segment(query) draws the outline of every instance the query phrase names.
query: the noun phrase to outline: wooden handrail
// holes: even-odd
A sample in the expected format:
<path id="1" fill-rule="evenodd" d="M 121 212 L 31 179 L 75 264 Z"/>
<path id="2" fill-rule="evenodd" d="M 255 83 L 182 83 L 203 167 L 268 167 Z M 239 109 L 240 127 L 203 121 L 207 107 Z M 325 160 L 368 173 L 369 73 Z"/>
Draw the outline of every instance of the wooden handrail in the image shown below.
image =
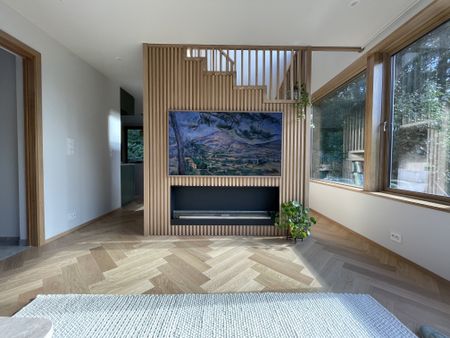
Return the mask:
<path id="1" fill-rule="evenodd" d="M 331 51 L 354 52 L 364 52 L 364 47 L 348 46 L 322 46 L 300 45 L 229 45 L 213 44 L 209 45 L 205 44 L 151 44 L 147 43 L 143 45 L 151 47 L 182 47 L 186 48 L 209 49 L 220 49 L 224 50 L 241 49 L 264 50 L 300 50 L 323 51 Z"/>

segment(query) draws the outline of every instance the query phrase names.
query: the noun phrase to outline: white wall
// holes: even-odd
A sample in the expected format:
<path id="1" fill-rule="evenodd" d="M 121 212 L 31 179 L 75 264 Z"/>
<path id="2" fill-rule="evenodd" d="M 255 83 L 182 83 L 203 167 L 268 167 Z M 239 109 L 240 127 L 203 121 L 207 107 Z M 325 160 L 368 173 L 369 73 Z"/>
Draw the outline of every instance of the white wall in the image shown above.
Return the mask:
<path id="1" fill-rule="evenodd" d="M 18 177 L 18 162 L 17 158 L 18 150 L 17 116 L 16 85 L 16 56 L 0 48 L 0 149 L 0 237 L 19 238 L 19 210 Z"/>
<path id="2" fill-rule="evenodd" d="M 368 194 L 341 189 L 316 183 L 310 183 L 310 207 L 315 210 L 360 234 L 443 277 L 450 280 L 450 213 L 435 210 Z M 389 238 L 391 231 L 402 234 L 402 243 L 393 242 Z"/>
<path id="3" fill-rule="evenodd" d="M 312 76 L 311 81 L 311 92 L 313 93 L 321 87 L 347 67 L 358 58 L 363 54 L 356 52 L 312 52 L 312 68 L 311 72 Z"/>
<path id="4" fill-rule="evenodd" d="M 42 82 L 44 173 L 45 233 L 47 239 L 108 212 L 120 206 L 120 128 L 119 87 L 11 9 L 0 2 L 0 28 L 38 51 L 42 54 Z M 69 140 L 73 140 L 73 154 L 68 156 Z"/>

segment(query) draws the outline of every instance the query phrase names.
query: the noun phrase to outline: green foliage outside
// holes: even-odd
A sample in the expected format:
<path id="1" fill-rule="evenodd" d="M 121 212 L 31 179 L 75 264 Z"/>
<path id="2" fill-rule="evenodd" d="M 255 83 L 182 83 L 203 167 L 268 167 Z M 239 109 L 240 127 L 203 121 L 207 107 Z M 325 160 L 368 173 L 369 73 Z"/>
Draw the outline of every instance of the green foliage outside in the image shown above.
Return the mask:
<path id="1" fill-rule="evenodd" d="M 127 129 L 127 158 L 128 162 L 143 162 L 143 151 L 144 147 L 143 140 L 143 133 L 142 129 Z"/>
<path id="2" fill-rule="evenodd" d="M 316 128 L 312 133 L 319 133 L 320 137 L 320 151 L 313 152 L 313 156 L 318 160 L 312 162 L 322 165 L 328 165 L 330 169 L 328 176 L 336 178 L 342 178 L 343 174 L 343 163 L 348 154 L 344 153 L 344 128 L 347 121 L 354 120 L 358 117 L 364 119 L 365 100 L 366 90 L 366 74 L 362 73 L 351 81 L 341 87 L 326 97 L 314 106 L 313 123 Z M 314 177 L 321 178 L 317 172 L 318 168 L 312 168 Z"/>
<path id="3" fill-rule="evenodd" d="M 396 54 L 391 58 L 392 68 L 392 130 L 390 187 L 450 197 L 450 34 L 450 20 L 439 27 Z M 342 164 L 347 155 L 342 146 L 345 142 L 343 132 L 347 116 L 364 111 L 365 99 L 365 75 L 360 75 L 322 100 L 314 106 L 313 124 L 318 128 L 312 132 L 320 134 L 319 140 L 315 137 L 314 142 L 321 144 L 313 146 L 313 177 L 319 178 L 319 165 L 325 164 L 330 167 L 329 177 L 340 177 Z"/>
<path id="4" fill-rule="evenodd" d="M 428 177 L 428 185 L 423 192 L 449 196 L 450 192 L 450 61 L 450 22 L 447 22 L 398 53 L 392 58 L 393 68 L 393 130 L 391 186 L 396 187 L 398 183 L 399 170 L 415 163 L 423 163 L 426 177 Z M 415 190 L 413 184 L 410 190 Z"/>

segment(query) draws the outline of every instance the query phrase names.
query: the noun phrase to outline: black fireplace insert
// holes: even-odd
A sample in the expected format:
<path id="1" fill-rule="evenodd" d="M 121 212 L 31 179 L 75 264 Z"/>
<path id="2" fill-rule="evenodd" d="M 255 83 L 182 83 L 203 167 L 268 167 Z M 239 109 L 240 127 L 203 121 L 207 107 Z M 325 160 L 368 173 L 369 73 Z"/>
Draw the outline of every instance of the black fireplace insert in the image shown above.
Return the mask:
<path id="1" fill-rule="evenodd" d="M 171 225 L 250 225 L 273 226 L 274 222 L 274 218 L 279 209 L 279 187 L 195 187 L 173 186 L 171 189 Z"/>

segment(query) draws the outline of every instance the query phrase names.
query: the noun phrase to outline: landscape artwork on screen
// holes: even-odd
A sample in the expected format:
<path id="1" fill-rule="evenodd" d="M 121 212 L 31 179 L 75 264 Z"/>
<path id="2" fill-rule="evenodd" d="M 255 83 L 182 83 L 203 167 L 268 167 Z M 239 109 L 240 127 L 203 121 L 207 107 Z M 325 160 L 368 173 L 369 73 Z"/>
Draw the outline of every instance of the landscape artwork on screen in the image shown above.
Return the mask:
<path id="1" fill-rule="evenodd" d="M 171 111 L 169 115 L 169 175 L 202 175 L 207 176 L 211 175 L 226 176 L 281 176 L 281 157 L 282 113 L 268 113 L 256 112 L 250 113 L 226 112 Z"/>

